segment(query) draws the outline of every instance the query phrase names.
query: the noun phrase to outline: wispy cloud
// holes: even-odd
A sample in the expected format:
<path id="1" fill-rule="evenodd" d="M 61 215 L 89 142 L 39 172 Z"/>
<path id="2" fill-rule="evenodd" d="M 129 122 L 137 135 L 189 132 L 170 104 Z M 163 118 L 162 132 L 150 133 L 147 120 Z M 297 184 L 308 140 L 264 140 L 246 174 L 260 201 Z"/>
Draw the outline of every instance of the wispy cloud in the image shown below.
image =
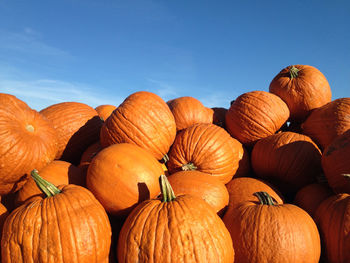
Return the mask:
<path id="1" fill-rule="evenodd" d="M 154 92 L 166 101 L 177 97 L 178 95 L 179 97 L 179 89 L 178 89 L 172 85 L 163 81 L 162 81 L 149 78 L 146 80 L 154 85 L 152 88 L 153 93 Z"/>

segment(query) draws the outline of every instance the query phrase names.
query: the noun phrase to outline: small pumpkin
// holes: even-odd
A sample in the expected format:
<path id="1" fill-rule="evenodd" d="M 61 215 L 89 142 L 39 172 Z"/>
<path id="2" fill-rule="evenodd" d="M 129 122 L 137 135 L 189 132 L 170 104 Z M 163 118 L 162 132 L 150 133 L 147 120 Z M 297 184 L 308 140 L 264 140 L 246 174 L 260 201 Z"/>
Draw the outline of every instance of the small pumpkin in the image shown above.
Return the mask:
<path id="1" fill-rule="evenodd" d="M 104 123 L 101 129 L 100 140 L 102 147 L 106 147 L 113 144 L 120 143 L 131 143 L 143 148 L 151 153 L 157 160 L 161 160 L 168 152 L 176 136 L 176 126 L 174 117 L 165 101 L 157 95 L 153 93 L 144 91 L 140 91 L 129 95 L 123 102 L 110 116 Z"/>
<path id="2" fill-rule="evenodd" d="M 50 120 L 58 135 L 59 150 L 55 158 L 69 162 L 75 165 L 78 165 L 82 154 L 89 145 L 99 140 L 99 133 L 102 125 L 102 121 L 99 117 L 95 109 L 86 104 L 77 102 L 63 102 L 48 106 L 47 108 L 41 110 L 40 113 Z"/>
<path id="3" fill-rule="evenodd" d="M 239 140 L 244 145 L 248 147 L 252 146 L 260 139 L 271 135 L 278 131 L 289 118 L 289 109 L 283 100 L 276 95 L 265 91 L 251 91 L 241 95 L 233 102 L 225 116 L 226 126 L 227 131 L 231 134 L 231 136 Z"/>
<path id="4" fill-rule="evenodd" d="M 269 88 L 270 92 L 278 96 L 287 104 L 290 111 L 290 118 L 293 120 L 302 121 L 309 115 L 312 110 L 322 106 L 331 101 L 332 94 L 330 86 L 326 78 L 320 70 L 312 66 L 306 65 L 291 65 L 281 70 L 274 78 L 271 82 Z"/>
<path id="5" fill-rule="evenodd" d="M 225 185 L 220 181 L 216 178 L 210 175 L 197 171 L 179 171 L 168 176 L 169 182 L 173 189 L 175 195 L 177 196 L 187 194 L 193 195 L 203 199 L 210 205 L 214 208 L 218 215 L 222 215 L 226 208 L 228 204 L 229 200 L 229 196 L 228 191 Z"/>
<path id="6" fill-rule="evenodd" d="M 168 105 L 175 119 L 177 131 L 184 129 L 198 123 L 213 123 L 213 111 L 210 112 L 199 100 L 193 97 L 187 96 L 179 97 L 171 100 L 167 102 Z"/>
<path id="7" fill-rule="evenodd" d="M 48 196 L 43 199 L 24 204 L 13 211 L 6 219 L 3 229 L 3 234 L 1 242 L 1 249 L 2 263 L 43 262 L 41 263 L 56 262 L 60 263 L 67 262 L 84 262 L 89 263 L 94 262 L 98 263 L 103 262 L 108 262 L 108 258 L 111 241 L 111 227 L 106 212 L 90 191 L 80 186 L 72 185 L 64 185 L 57 187 L 43 179 L 34 170 L 31 175 L 44 193 Z"/>
<path id="8" fill-rule="evenodd" d="M 339 136 L 349 129 L 350 129 L 350 98 L 339 98 L 328 103 L 323 106 L 313 110 L 306 120 L 302 123 L 301 127 L 304 134 L 312 138 L 320 147 L 323 150 L 337 137 Z"/>
<path id="9" fill-rule="evenodd" d="M 99 152 L 103 149 L 99 141 L 90 145 L 84 152 L 81 157 L 80 162 L 78 166 L 82 171 L 83 175 L 85 175 L 84 178 L 86 178 L 87 171 L 90 164 L 92 160 L 97 154 Z"/>
<path id="10" fill-rule="evenodd" d="M 292 132 L 280 132 L 280 133 L 269 136 L 260 140 L 254 145 L 251 156 L 251 162 L 253 170 L 258 177 L 269 181 L 278 187 L 284 194 L 297 192 L 300 188 L 316 181 L 317 176 L 322 173 L 321 160 L 321 152 L 315 143 L 307 136 Z"/>
<path id="11" fill-rule="evenodd" d="M 21 188 L 26 181 L 31 171 L 35 168 L 40 169 L 50 162 L 54 159 L 58 150 L 57 137 L 56 131 L 52 126 L 50 122 L 36 111 L 30 108 L 25 102 L 10 94 L 0 93 L 0 175 L 0 195 L 5 195 L 16 191 Z"/>
<path id="12" fill-rule="evenodd" d="M 109 214 L 121 217 L 126 216 L 139 203 L 145 200 L 156 197 L 160 192 L 158 180 L 159 176 L 164 172 L 161 164 L 153 155 L 142 148 L 134 144 L 124 143 L 120 143 L 109 146 L 100 151 L 92 160 L 88 168 L 86 180 L 86 184 L 88 188 L 96 197 L 104 207 Z"/>
<path id="13" fill-rule="evenodd" d="M 337 193 L 346 193 L 350 194 L 350 138 L 350 129 L 341 135 L 335 138 L 330 145 L 327 146 L 323 153 L 322 158 L 322 165 L 325 176 L 331 188 Z"/>
<path id="14" fill-rule="evenodd" d="M 224 183 L 229 182 L 235 174 L 239 166 L 239 163 L 243 155 L 243 151 L 242 144 L 238 141 L 230 136 L 223 128 L 213 124 L 197 124 L 182 130 L 177 135 L 169 153 L 169 160 L 167 164 L 170 174 L 183 170 L 195 170 L 212 175 Z"/>
<path id="15" fill-rule="evenodd" d="M 230 235 L 220 218 L 209 204 L 200 198 L 188 195 L 175 196 L 169 183 L 166 179 L 165 174 L 160 177 L 162 193 L 162 199 L 154 199 L 145 201 L 138 205 L 131 213 L 126 220 L 120 232 L 117 249 L 118 262 L 122 263 L 127 262 L 148 262 L 148 261 L 168 263 L 173 262 L 211 262 L 232 263 L 234 259 L 234 252 Z"/>
<path id="16" fill-rule="evenodd" d="M 117 107 L 113 105 L 108 104 L 104 104 L 96 107 L 95 109 L 102 120 L 105 121 Z"/>
<path id="17" fill-rule="evenodd" d="M 350 262 L 350 241 L 349 237 L 350 229 L 350 195 L 345 193 L 342 193 L 330 196 L 321 203 L 318 207 L 315 214 L 315 220 L 319 228 L 324 251 L 328 260 L 327 262 L 334 262 L 345 263 Z"/>
<path id="18" fill-rule="evenodd" d="M 258 192 L 253 194 L 259 198 L 259 202 L 245 202 L 236 207 L 232 215 L 232 220 L 226 220 L 225 223 L 231 235 L 235 252 L 235 262 L 264 262 L 315 263 L 319 262 L 321 248 L 319 232 L 315 223 L 308 213 L 296 206 L 291 204 L 276 204 L 268 193 L 264 192 Z"/>

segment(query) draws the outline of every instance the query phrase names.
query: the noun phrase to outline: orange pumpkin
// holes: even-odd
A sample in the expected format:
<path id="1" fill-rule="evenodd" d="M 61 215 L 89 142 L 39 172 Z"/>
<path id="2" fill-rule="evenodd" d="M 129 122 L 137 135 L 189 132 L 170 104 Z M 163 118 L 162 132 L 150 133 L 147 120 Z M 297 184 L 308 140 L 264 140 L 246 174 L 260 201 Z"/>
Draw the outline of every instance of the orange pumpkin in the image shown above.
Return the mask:
<path id="1" fill-rule="evenodd" d="M 117 249 L 118 263 L 131 262 L 149 262 L 149 261 L 166 263 L 175 262 L 211 262 L 232 263 L 234 258 L 234 252 L 230 235 L 220 218 L 209 204 L 200 198 L 189 195 L 184 195 L 175 197 L 171 188 L 164 175 L 161 176 L 162 200 L 156 199 L 145 201 L 140 204 L 131 212 L 123 226 L 119 236 Z"/>
<path id="2" fill-rule="evenodd" d="M 103 149 L 99 141 L 95 143 L 94 143 L 87 148 L 82 155 L 80 160 L 80 164 L 78 166 L 82 171 L 83 175 L 85 175 L 84 178 L 86 178 L 87 171 L 90 164 L 92 160 L 97 154 L 99 152 Z"/>
<path id="3" fill-rule="evenodd" d="M 85 179 L 80 169 L 68 162 L 63 161 L 59 160 L 54 160 L 39 171 L 42 178 L 49 181 L 55 185 L 74 184 L 79 185 L 85 185 Z M 21 205 L 26 202 L 31 202 L 37 199 L 41 199 L 45 196 L 38 187 L 35 182 L 33 178 L 29 178 L 25 185 L 18 191 L 16 195 L 15 202 L 17 206 Z"/>
<path id="4" fill-rule="evenodd" d="M 337 193 L 346 193 L 350 194 L 350 133 L 350 129 L 344 133 L 333 140 L 331 144 L 327 146 L 322 156 L 322 165 L 325 176 L 329 184 L 333 190 Z"/>
<path id="5" fill-rule="evenodd" d="M 243 154 L 243 149 L 241 143 L 232 137 L 222 128 L 213 124 L 197 124 L 183 130 L 178 133 L 169 153 L 169 160 L 167 164 L 170 174 L 183 170 L 195 170 L 209 174 L 217 178 L 224 183 L 230 181 L 239 167 L 239 163 Z"/>
<path id="6" fill-rule="evenodd" d="M 221 107 L 213 107 L 212 110 L 214 111 L 213 118 L 213 124 L 217 125 L 223 128 L 226 128 L 225 121 L 225 117 L 228 110 L 228 109 Z"/>
<path id="7" fill-rule="evenodd" d="M 104 147 L 117 143 L 131 143 L 143 148 L 151 153 L 157 160 L 161 160 L 168 152 L 176 136 L 176 126 L 173 114 L 171 112 L 164 100 L 154 93 L 143 91 L 130 94 L 124 101 L 110 116 L 102 126 L 100 138 L 101 144 Z"/>
<path id="8" fill-rule="evenodd" d="M 12 95 L 8 94 L 0 93 L 0 159 L 0 195 L 8 194 L 16 191 L 22 187 L 25 182 L 31 170 L 35 168 L 40 169 L 50 162 L 54 159 L 58 149 L 56 132 L 50 123 L 41 115 L 36 111 L 32 109 L 24 102 Z"/>
<path id="9" fill-rule="evenodd" d="M 72 185 L 65 185 L 56 187 L 43 179 L 34 171 L 32 175 L 42 191 L 44 191 L 48 197 L 43 199 L 27 203 L 14 210 L 6 219 L 3 229 L 3 234 L 1 242 L 1 249 L 2 263 L 42 262 L 43 263 L 55 262 L 59 263 L 68 262 L 84 262 L 89 263 L 94 262 L 98 263 L 103 262 L 107 263 L 111 241 L 111 227 L 106 212 L 90 191 L 80 186 Z"/>
<path id="10" fill-rule="evenodd" d="M 258 192 L 254 194 L 259 198 L 259 202 L 252 202 L 250 201 L 242 203 L 234 210 L 231 221 L 226 221 L 226 225 L 231 235 L 235 252 L 235 257 L 234 262 L 280 262 L 299 263 L 303 262 L 308 263 L 318 263 L 320 258 L 320 253 L 321 249 L 320 242 L 320 238 L 316 224 L 307 212 L 296 206 L 291 204 L 276 204 L 268 193 L 264 192 Z"/>
<path id="11" fill-rule="evenodd" d="M 159 176 L 164 172 L 161 164 L 153 155 L 137 145 L 126 143 L 121 143 L 109 146 L 100 151 L 92 160 L 89 166 L 87 174 L 86 183 L 88 188 L 96 197 L 104 207 L 108 213 L 117 216 L 125 216 L 139 203 L 145 200 L 156 197 L 160 192 L 158 180 Z"/>
<path id="12" fill-rule="evenodd" d="M 228 204 L 229 200 L 229 196 L 228 191 L 224 184 L 216 178 L 210 175 L 197 171 L 179 171 L 168 176 L 169 182 L 173 189 L 174 193 L 176 196 L 189 194 L 201 198 L 214 208 L 218 215 L 222 215 Z"/>
<path id="13" fill-rule="evenodd" d="M 342 134 L 350 128 L 350 98 L 340 98 L 326 104 L 323 106 L 312 111 L 309 116 L 301 126 L 303 133 L 310 137 L 324 150 L 334 139 Z"/>
<path id="14" fill-rule="evenodd" d="M 226 128 L 229 133 L 243 144 L 249 147 L 253 146 L 257 140 L 271 135 L 278 131 L 289 118 L 289 109 L 283 100 L 276 95 L 263 91 L 251 91 L 253 92 L 248 92 L 241 95 L 233 102 L 225 116 L 226 124 Z"/>
<path id="15" fill-rule="evenodd" d="M 271 82 L 269 87 L 269 91 L 274 94 L 277 95 L 287 104 L 290 111 L 290 119 L 300 121 L 305 119 L 309 115 L 312 110 L 322 106 L 331 101 L 331 97 L 332 95 L 330 86 L 325 76 L 315 67 L 307 65 L 292 65 L 281 70 L 274 78 Z"/>
<path id="16" fill-rule="evenodd" d="M 50 120 L 58 135 L 59 143 L 59 150 L 56 156 L 56 159 L 60 159 L 71 163 L 78 166 L 82 154 L 89 145 L 99 140 L 99 134 L 102 123 L 102 121 L 99 117 L 95 109 L 83 103 L 73 102 L 64 102 L 62 103 L 54 104 L 40 111 L 40 113 Z"/>
<path id="17" fill-rule="evenodd" d="M 0 204 L 0 240 L 1 242 L 2 232 L 3 226 L 6 219 L 9 214 L 9 213 L 6 207 L 1 203 Z"/>
<path id="18" fill-rule="evenodd" d="M 104 104 L 96 107 L 95 109 L 102 120 L 105 121 L 117 107 L 113 105 L 105 104 Z"/>
<path id="19" fill-rule="evenodd" d="M 206 108 L 200 101 L 193 97 L 185 96 L 186 97 L 181 97 L 168 101 L 167 103 L 169 107 L 175 118 L 176 126 L 177 131 L 187 128 L 195 124 L 200 123 L 213 123 L 213 114 L 214 112 L 210 109 Z"/>

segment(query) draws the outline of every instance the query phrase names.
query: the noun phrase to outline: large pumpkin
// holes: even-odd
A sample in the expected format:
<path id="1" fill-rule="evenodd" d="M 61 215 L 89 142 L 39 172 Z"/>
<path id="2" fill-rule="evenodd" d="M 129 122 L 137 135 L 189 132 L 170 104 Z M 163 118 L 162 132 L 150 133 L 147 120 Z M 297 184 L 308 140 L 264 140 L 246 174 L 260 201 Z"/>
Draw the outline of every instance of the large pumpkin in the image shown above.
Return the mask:
<path id="1" fill-rule="evenodd" d="M 276 95 L 263 91 L 251 91 L 253 92 L 248 92 L 241 95 L 234 101 L 226 114 L 226 128 L 231 135 L 243 144 L 247 146 L 253 146 L 257 140 L 264 138 L 273 134 L 281 128 L 284 123 L 289 119 L 289 109 L 283 100 Z"/>
<path id="2" fill-rule="evenodd" d="M 113 105 L 105 104 L 104 104 L 96 107 L 95 109 L 102 120 L 105 121 L 117 107 Z"/>
<path id="3" fill-rule="evenodd" d="M 235 174 L 239 166 L 239 163 L 243 155 L 243 149 L 241 143 L 232 137 L 222 128 L 213 124 L 197 124 L 183 130 L 178 133 L 169 153 L 169 160 L 167 164 L 170 174 L 182 170 L 195 170 L 209 174 L 216 177 L 224 183 L 229 182 Z"/>
<path id="4" fill-rule="evenodd" d="M 153 155 L 137 145 L 126 143 L 121 143 L 109 146 L 100 151 L 92 160 L 88 169 L 86 181 L 87 186 L 101 203 L 109 214 L 120 216 L 125 216 L 139 203 L 145 200 L 156 197 L 160 192 L 158 180 L 159 176 L 164 172 L 161 164 Z"/>
<path id="5" fill-rule="evenodd" d="M 295 263 L 319 263 L 321 246 L 320 245 L 320 238 L 316 224 L 310 216 L 303 209 L 291 204 L 276 204 L 267 192 L 258 192 L 254 194 L 259 198 L 259 202 L 245 202 L 236 207 L 232 215 L 232 221 L 226 221 L 226 225 L 231 235 L 235 252 L 235 262 L 261 262 L 278 263 L 282 262 Z"/>
<path id="6" fill-rule="evenodd" d="M 328 198 L 321 203 L 315 213 L 315 220 L 319 228 L 322 242 L 325 253 L 329 262 L 346 263 L 350 262 L 350 195 L 346 193 L 334 195 Z"/>
<path id="7" fill-rule="evenodd" d="M 309 116 L 302 125 L 302 132 L 310 137 L 324 150 L 334 139 L 342 134 L 350 128 L 350 98 L 340 98 L 330 102 L 323 106 L 312 111 Z"/>
<path id="8" fill-rule="evenodd" d="M 0 171 L 0 195 L 4 195 L 18 190 L 25 182 L 30 171 L 35 168 L 40 169 L 50 162 L 55 158 L 58 149 L 56 132 L 50 123 L 41 115 L 36 111 L 32 109 L 24 102 L 12 95 L 0 93 Z"/>
<path id="9" fill-rule="evenodd" d="M 307 136 L 301 134 L 290 132 L 280 132 L 280 133 L 272 135 L 258 141 L 254 146 L 251 156 L 251 161 L 252 167 L 257 176 L 261 178 L 272 182 L 279 187 L 283 193 L 294 193 L 304 186 L 311 183 L 316 182 L 316 177 L 322 172 L 321 163 L 321 153 L 316 144 Z"/>
<path id="10" fill-rule="evenodd" d="M 164 100 L 154 93 L 143 91 L 130 94 L 123 102 L 110 116 L 105 122 L 101 129 L 101 145 L 104 147 L 117 143 L 131 143 L 143 148 L 151 153 L 156 158 L 160 160 L 168 153 L 169 149 L 175 138 L 176 134 L 176 126 L 174 117 Z"/>
<path id="11" fill-rule="evenodd" d="M 196 196 L 204 200 L 213 207 L 218 214 L 222 215 L 226 208 L 228 204 L 229 200 L 229 195 L 227 189 L 223 183 L 213 176 L 197 171 L 179 171 L 168 176 L 169 183 L 170 183 L 176 196 L 181 195 L 188 194 Z"/>
<path id="12" fill-rule="evenodd" d="M 83 103 L 73 102 L 64 102 L 52 105 L 40 111 L 40 113 L 50 120 L 57 132 L 59 141 L 59 150 L 56 156 L 56 159 L 60 159 L 78 165 L 82 154 L 89 145 L 99 140 L 99 134 L 102 122 L 95 109 Z"/>
<path id="13" fill-rule="evenodd" d="M 211 262 L 232 263 L 234 259 L 234 252 L 230 235 L 225 226 L 213 208 L 206 202 L 200 198 L 189 195 L 175 196 L 172 191 L 170 184 L 167 182 L 166 178 L 163 174 L 161 177 L 162 191 L 162 200 L 156 199 L 145 201 L 140 204 L 131 212 L 123 226 L 119 236 L 117 251 L 118 259 L 118 263 L 131 262 L 160 262 L 164 263 L 177 262 L 196 262 L 200 263 Z"/>
<path id="14" fill-rule="evenodd" d="M 184 97 L 179 97 L 171 100 L 167 102 L 168 105 L 175 118 L 176 126 L 177 131 L 184 129 L 198 123 L 213 123 L 213 117 L 214 111 L 211 111 L 204 106 L 198 99 L 192 97 L 186 96 Z"/>
<path id="15" fill-rule="evenodd" d="M 6 219 L 3 229 L 3 236 L 1 242 L 1 249 L 2 263 L 10 263 L 39 262 L 44 263 L 55 262 L 59 263 L 70 262 L 84 262 L 89 263 L 94 262 L 99 263 L 103 262 L 107 263 L 110 248 L 111 238 L 111 227 L 106 212 L 90 191 L 82 187 L 74 185 L 65 185 L 57 187 L 49 183 L 33 172 L 33 177 L 40 187 L 49 197 L 24 204 L 12 212 Z"/>
<path id="16" fill-rule="evenodd" d="M 336 138 L 332 142 L 324 151 L 322 158 L 322 166 L 326 177 L 329 184 L 336 193 L 346 193 L 350 194 L 350 129 L 344 133 Z"/>
<path id="17" fill-rule="evenodd" d="M 59 160 L 54 160 L 39 171 L 42 178 L 50 182 L 55 185 L 73 184 L 80 185 L 85 185 L 85 177 L 83 177 L 82 171 L 77 167 L 68 162 Z M 22 188 L 16 193 L 16 197 L 15 201 L 17 206 L 29 201 L 30 202 L 36 199 L 41 199 L 45 196 L 38 187 L 35 182 L 33 178 L 29 178 Z"/>
<path id="18" fill-rule="evenodd" d="M 269 88 L 270 92 L 279 96 L 287 104 L 290 111 L 290 118 L 293 120 L 301 121 L 305 119 L 313 109 L 320 107 L 331 101 L 331 89 L 325 76 L 315 67 L 307 65 L 291 65 L 281 70 L 274 78 L 271 82 Z"/>

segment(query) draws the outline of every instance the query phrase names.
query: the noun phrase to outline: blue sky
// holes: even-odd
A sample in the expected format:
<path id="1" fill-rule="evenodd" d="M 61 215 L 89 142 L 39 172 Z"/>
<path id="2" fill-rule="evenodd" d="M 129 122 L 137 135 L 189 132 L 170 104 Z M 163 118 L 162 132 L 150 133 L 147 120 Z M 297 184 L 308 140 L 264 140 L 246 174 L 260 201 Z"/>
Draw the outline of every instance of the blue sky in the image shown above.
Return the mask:
<path id="1" fill-rule="evenodd" d="M 156 93 L 166 100 L 182 96 L 192 96 L 200 100 L 208 107 L 229 107 L 230 101 L 245 92 L 256 90 L 267 90 L 271 79 L 283 68 L 292 64 L 303 64 L 315 66 L 326 76 L 331 86 L 334 99 L 350 96 L 350 1 L 222 1 L 164 1 L 142 0 L 131 1 L 87 0 L 34 1 L 0 0 L 0 92 L 10 93 L 25 101 L 33 108 L 39 110 L 52 104 L 64 101 L 79 101 L 94 107 L 103 104 L 119 105 L 129 94 L 141 90 L 146 90 Z"/>

